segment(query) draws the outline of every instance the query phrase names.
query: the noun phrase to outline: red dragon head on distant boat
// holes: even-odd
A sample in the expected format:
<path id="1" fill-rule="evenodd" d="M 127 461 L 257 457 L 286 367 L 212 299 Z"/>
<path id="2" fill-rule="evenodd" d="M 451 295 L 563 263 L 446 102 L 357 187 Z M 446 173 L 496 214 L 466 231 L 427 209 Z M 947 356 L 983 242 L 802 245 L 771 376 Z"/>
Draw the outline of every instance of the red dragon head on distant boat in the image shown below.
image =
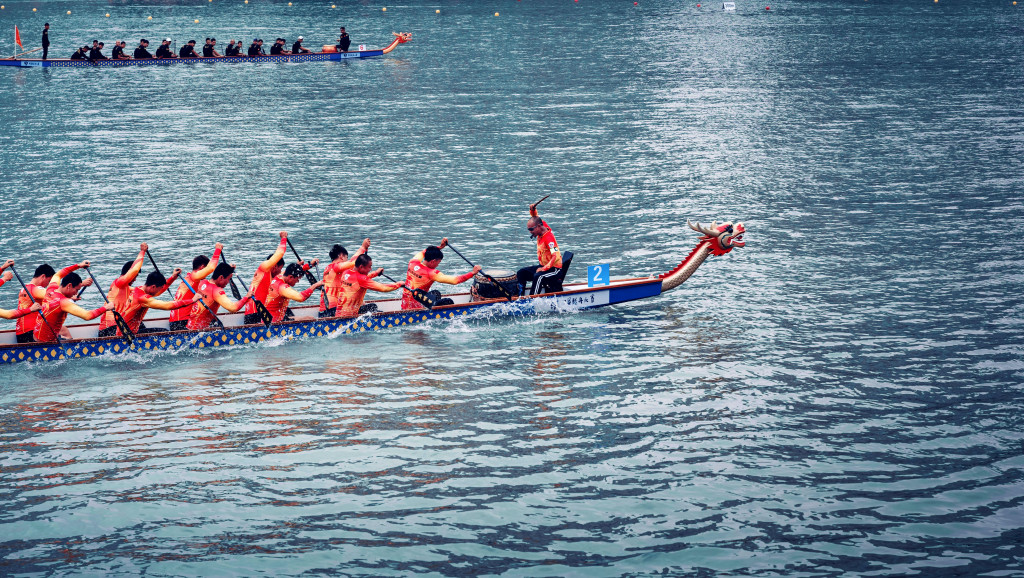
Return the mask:
<path id="1" fill-rule="evenodd" d="M 393 32 L 393 33 L 397 40 L 399 44 L 405 43 L 411 40 L 411 33 L 405 32 L 401 33 Z"/>
<path id="2" fill-rule="evenodd" d="M 687 221 L 688 226 L 695 231 L 704 234 L 700 241 L 712 241 L 711 251 L 713 255 L 720 256 L 729 253 L 732 249 L 737 247 L 741 248 L 746 245 L 742 240 L 745 230 L 743 223 L 736 223 L 735 225 L 730 222 L 719 224 L 715 221 L 708 227 L 702 226 L 699 222 L 695 223 L 691 223 Z"/>

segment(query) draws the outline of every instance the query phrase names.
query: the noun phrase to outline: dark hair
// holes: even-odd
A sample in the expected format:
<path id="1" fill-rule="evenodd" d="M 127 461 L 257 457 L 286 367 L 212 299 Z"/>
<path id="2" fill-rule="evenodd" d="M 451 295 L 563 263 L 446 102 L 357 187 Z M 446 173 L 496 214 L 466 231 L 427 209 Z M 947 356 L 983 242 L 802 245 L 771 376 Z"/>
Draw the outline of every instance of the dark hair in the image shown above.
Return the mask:
<path id="1" fill-rule="evenodd" d="M 217 266 L 213 273 L 212 278 L 227 277 L 231 276 L 234 272 L 235 268 L 229 264 L 225 262 L 220 262 Z"/>
<path id="2" fill-rule="evenodd" d="M 342 255 L 348 256 L 347 250 L 339 244 L 334 244 L 329 252 L 329 256 L 332 261 Z"/>
<path id="3" fill-rule="evenodd" d="M 282 256 L 277 262 L 272 264 L 272 267 L 282 266 L 284 262 L 284 258 Z M 269 255 L 268 254 L 267 260 L 270 260 L 273 256 L 273 254 Z"/>
<path id="4" fill-rule="evenodd" d="M 164 275 L 158 271 L 153 271 L 147 276 L 145 285 L 161 287 L 166 284 L 166 279 Z"/>
<path id="5" fill-rule="evenodd" d="M 121 271 L 121 275 L 123 275 L 127 274 L 130 269 L 131 269 L 134 262 L 135 261 L 128 261 L 123 266 Z"/>
<path id="6" fill-rule="evenodd" d="M 287 266 L 285 272 L 285 276 L 290 276 L 299 278 L 303 277 L 305 272 L 301 264 L 296 263 L 292 263 Z"/>
<path id="7" fill-rule="evenodd" d="M 359 255 L 356 259 L 355 264 L 356 267 L 361 267 L 372 263 L 372 259 L 369 255 L 364 253 Z"/>
<path id="8" fill-rule="evenodd" d="M 194 258 L 192 262 L 193 270 L 197 270 L 201 269 L 205 267 L 209 264 L 210 260 L 207 256 L 203 255 L 199 255 Z"/>
<path id="9" fill-rule="evenodd" d="M 437 259 L 443 259 L 443 254 L 440 248 L 435 246 L 431 246 L 426 248 L 424 252 L 424 260 L 429 261 Z"/>
<path id="10" fill-rule="evenodd" d="M 52 266 L 46 264 L 42 264 L 36 268 L 33 277 L 43 276 L 47 276 L 51 277 L 55 275 L 55 271 Z"/>
<path id="11" fill-rule="evenodd" d="M 82 278 L 76 273 L 70 273 L 61 280 L 61 286 L 65 286 L 69 285 L 76 286 L 82 284 Z"/>

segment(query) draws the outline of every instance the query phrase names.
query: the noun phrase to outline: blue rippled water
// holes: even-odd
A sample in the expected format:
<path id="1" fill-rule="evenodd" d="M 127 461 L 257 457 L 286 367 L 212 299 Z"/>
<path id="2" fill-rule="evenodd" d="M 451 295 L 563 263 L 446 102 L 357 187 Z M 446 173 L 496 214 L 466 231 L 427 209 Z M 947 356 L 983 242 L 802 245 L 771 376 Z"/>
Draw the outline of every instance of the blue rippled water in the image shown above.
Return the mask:
<path id="1" fill-rule="evenodd" d="M 648 275 L 673 268 L 697 242 L 685 220 L 743 220 L 749 245 L 708 262 L 678 291 L 618 308 L 514 320 L 487 316 L 365 335 L 197 352 L 0 367 L 0 574 L 295 575 L 789 575 L 1023 576 L 1024 554 L 1024 357 L 1021 236 L 1024 229 L 1024 7 L 1005 2 L 786 1 L 765 6 L 741 0 L 735 15 L 692 1 L 422 2 L 317 4 L 276 2 L 4 2 L 0 31 L 19 26 L 29 46 L 47 19 L 58 57 L 91 38 L 247 38 L 303 35 L 317 47 L 344 24 L 357 44 L 383 45 L 396 30 L 414 38 L 385 58 L 345 63 L 62 70 L 0 69 L 1 255 L 27 267 L 89 259 L 106 282 L 143 240 L 167 266 L 184 264 L 218 240 L 247 271 L 275 247 L 275 231 L 287 229 L 305 257 L 372 237 L 375 262 L 397 273 L 413 252 L 447 235 L 466 254 L 494 268 L 530 264 L 534 253 L 524 227 L 527 203 L 550 193 L 542 208 L 563 247 L 575 251 L 575 280 L 587 264 L 610 262 L 614 275 Z M 462 273 L 467 267 L 448 255 L 441 268 Z M 15 290 L 0 288 L 0 307 L 13 305 Z"/>

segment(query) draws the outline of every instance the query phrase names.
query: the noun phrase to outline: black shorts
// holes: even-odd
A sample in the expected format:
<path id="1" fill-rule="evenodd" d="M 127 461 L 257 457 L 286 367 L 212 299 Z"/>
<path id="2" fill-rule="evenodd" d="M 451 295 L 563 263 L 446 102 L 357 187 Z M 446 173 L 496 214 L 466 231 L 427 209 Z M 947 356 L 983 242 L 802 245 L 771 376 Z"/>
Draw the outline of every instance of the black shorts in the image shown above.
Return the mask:
<path id="1" fill-rule="evenodd" d="M 101 330 L 98 333 L 98 337 L 107 337 L 116 336 L 117 332 L 117 326 L 112 326 Z"/>
<path id="2" fill-rule="evenodd" d="M 332 307 L 318 313 L 318 318 L 327 318 L 336 316 L 337 309 L 336 307 Z"/>
<path id="3" fill-rule="evenodd" d="M 20 344 L 27 343 L 31 343 L 35 342 L 34 336 L 32 331 L 16 335 L 16 342 Z"/>
<path id="4" fill-rule="evenodd" d="M 170 330 L 174 331 L 183 330 L 187 329 L 187 325 L 188 321 L 186 320 L 181 320 L 175 321 L 170 322 Z"/>
<path id="5" fill-rule="evenodd" d="M 259 313 L 253 313 L 251 314 L 247 314 L 244 316 L 243 323 L 247 325 L 252 324 L 262 324 L 262 318 Z"/>
<path id="6" fill-rule="evenodd" d="M 359 308 L 358 313 L 360 315 L 367 313 L 377 313 L 379 310 L 377 304 L 370 303 L 372 304 L 365 304 Z"/>

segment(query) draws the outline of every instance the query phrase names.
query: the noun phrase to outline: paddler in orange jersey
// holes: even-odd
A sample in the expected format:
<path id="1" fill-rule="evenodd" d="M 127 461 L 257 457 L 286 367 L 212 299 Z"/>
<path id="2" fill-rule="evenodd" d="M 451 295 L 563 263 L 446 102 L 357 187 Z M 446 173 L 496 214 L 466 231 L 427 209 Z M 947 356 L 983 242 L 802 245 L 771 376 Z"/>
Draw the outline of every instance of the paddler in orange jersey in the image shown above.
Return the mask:
<path id="1" fill-rule="evenodd" d="M 431 246 L 416 254 L 409 263 L 407 272 L 406 285 L 413 290 L 420 289 L 431 294 L 436 305 L 449 305 L 455 303 L 450 299 L 442 299 L 439 291 L 431 291 L 430 288 L 434 282 L 456 285 L 468 280 L 481 270 L 481 266 L 475 266 L 472 271 L 459 276 L 446 275 L 437 270 L 443 258 L 442 250 L 447 244 L 447 238 L 443 238 L 438 246 Z M 418 302 L 409 291 L 404 291 L 401 304 L 402 309 L 422 309 L 423 305 Z"/>
<path id="2" fill-rule="evenodd" d="M 341 277 L 341 295 L 338 306 L 338 317 L 352 317 L 366 313 L 376 312 L 378 308 L 376 304 L 363 305 L 366 291 L 390 292 L 400 288 L 402 283 L 383 284 L 375 281 L 372 278 L 382 274 L 383 268 L 371 273 L 372 265 L 372 260 L 368 254 L 361 254 L 356 259 L 354 268 L 344 272 Z"/>
<path id="3" fill-rule="evenodd" d="M 55 276 L 47 288 L 45 298 L 39 313 L 41 317 L 34 331 L 34 341 L 39 342 L 54 342 L 58 338 L 54 332 L 61 332 L 65 321 L 69 314 L 87 321 L 94 319 L 113 309 L 114 305 L 108 302 L 101 307 L 91 311 L 87 311 L 75 304 L 73 299 L 84 284 L 80 276 L 76 273 L 69 273 L 66 277 Z M 88 262 L 83 262 L 82 266 L 88 268 Z"/>
<path id="4" fill-rule="evenodd" d="M 287 233 L 283 231 L 279 232 L 280 240 L 278 248 L 262 263 L 258 267 L 249 286 L 254 298 L 265 304 L 272 280 L 281 273 L 284 267 L 284 257 L 287 247 Z M 244 323 L 249 324 L 260 323 L 261 319 L 254 302 L 250 301 L 246 304 Z"/>
<path id="5" fill-rule="evenodd" d="M 254 288 L 251 286 L 248 293 L 236 302 L 227 297 L 223 289 L 227 286 L 235 270 L 234 266 L 227 263 L 222 263 L 217 266 L 212 275 L 212 280 L 202 280 L 196 288 L 197 296 L 202 299 L 195 301 L 191 309 L 187 330 L 194 331 L 204 329 L 213 324 L 214 316 L 222 306 L 229 313 L 239 312 L 245 304 L 251 300 Z"/>
<path id="6" fill-rule="evenodd" d="M 55 277 L 59 279 L 65 277 L 80 268 L 88 265 L 88 260 L 81 263 L 71 265 L 62 269 L 58 275 L 50 265 L 44 264 L 37 267 L 30 282 L 26 284 L 31 296 L 23 288 L 18 295 L 18 310 L 31 308 L 32 304 L 37 302 L 41 307 L 45 300 L 47 289 Z M 18 319 L 16 327 L 16 337 L 17 343 L 30 343 L 35 341 L 34 332 L 40 318 L 38 313 L 34 312 Z M 87 279 L 82 286 L 88 286 L 92 284 L 92 279 Z"/>
<path id="7" fill-rule="evenodd" d="M 185 276 L 185 280 L 194 288 L 201 281 L 213 273 L 218 264 L 221 255 L 222 243 L 216 243 L 212 259 L 204 255 L 198 255 L 193 260 L 193 270 Z M 182 308 L 171 311 L 169 322 L 171 330 L 184 330 L 187 326 L 190 312 L 190 308 Z M 183 281 L 179 286 L 175 295 L 175 300 L 190 300 L 194 294 Z"/>
<path id="8" fill-rule="evenodd" d="M 113 310 L 124 316 L 125 307 L 134 282 L 142 268 L 148 246 L 145 242 L 140 247 L 140 252 L 136 259 L 125 263 L 122 268 L 121 275 L 112 282 L 107 295 L 107 299 L 114 304 L 114 309 L 103 316 L 100 323 L 98 337 L 106 337 L 116 335 L 117 329 Z"/>
<path id="9" fill-rule="evenodd" d="M 188 297 L 169 302 L 160 300 L 155 298 L 167 290 L 183 271 L 179 268 L 174 270 L 171 279 L 167 279 L 158 271 L 151 272 L 146 279 L 145 285 L 133 288 L 128 299 L 122 315 L 132 332 L 136 334 L 152 333 L 163 331 L 162 329 L 145 327 L 142 323 L 144 317 L 149 309 L 154 309 L 168 311 L 175 311 L 187 308 L 197 302 L 201 298 L 193 294 Z M 117 336 L 123 336 L 120 328 L 117 328 Z"/>
<path id="10" fill-rule="evenodd" d="M 350 259 L 345 248 L 339 244 L 335 244 L 329 253 L 332 262 L 325 267 L 323 278 L 325 290 L 321 296 L 319 313 L 317 317 L 336 317 L 338 304 L 341 294 L 341 277 L 344 272 L 355 267 L 355 260 L 360 255 L 365 254 L 370 245 L 370 239 L 366 238 L 357 253 Z"/>
<path id="11" fill-rule="evenodd" d="M 302 264 L 293 263 L 288 265 L 283 274 L 279 275 L 272 280 L 267 300 L 264 304 L 272 316 L 272 322 L 278 322 L 293 318 L 291 311 L 288 307 L 289 300 L 304 302 L 318 289 L 325 284 L 323 280 L 318 281 L 300 293 L 293 288 L 304 275 L 305 271 Z"/>
<path id="12" fill-rule="evenodd" d="M 537 202 L 529 206 L 531 217 L 528 221 L 527 228 L 531 235 L 537 242 L 537 256 L 540 264 L 522 268 L 517 273 L 518 282 L 521 286 L 520 295 L 524 294 L 532 285 L 535 278 L 539 289 L 545 278 L 557 275 L 562 266 L 562 258 L 555 238 L 552 231 L 546 222 L 539 217 L 537 210 Z"/>
<path id="13" fill-rule="evenodd" d="M 37 312 L 41 306 L 37 303 L 31 303 L 30 307 L 13 310 L 0 309 L 0 319 L 5 319 L 10 320 L 19 319 L 31 313 Z M 16 264 L 13 260 L 8 260 L 0 266 L 0 271 L 4 271 L 0 276 L 0 288 L 13 278 L 13 272 L 4 270 Z"/>

